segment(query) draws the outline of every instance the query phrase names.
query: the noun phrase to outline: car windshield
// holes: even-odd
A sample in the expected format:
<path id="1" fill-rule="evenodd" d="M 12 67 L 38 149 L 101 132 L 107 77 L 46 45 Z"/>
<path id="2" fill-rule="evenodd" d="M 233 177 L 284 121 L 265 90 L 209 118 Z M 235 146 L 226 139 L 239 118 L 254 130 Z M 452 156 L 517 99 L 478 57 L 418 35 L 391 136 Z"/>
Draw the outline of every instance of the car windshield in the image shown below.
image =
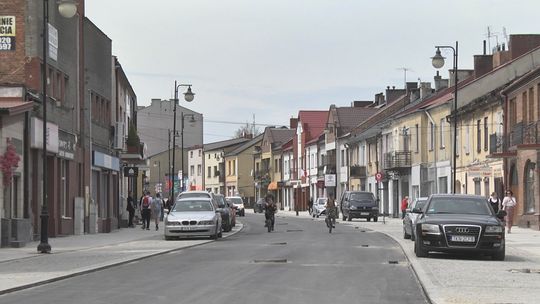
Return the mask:
<path id="1" fill-rule="evenodd" d="M 491 215 L 492 213 L 490 208 L 486 200 L 482 198 L 470 198 L 449 197 L 439 198 L 432 198 L 429 205 L 426 214 L 464 214 L 487 215 Z"/>
<path id="2" fill-rule="evenodd" d="M 374 200 L 373 194 L 371 193 L 351 193 L 350 198 L 351 201 L 357 201 Z"/>
<path id="3" fill-rule="evenodd" d="M 233 197 L 229 198 L 230 201 L 235 204 L 243 204 L 243 202 L 241 198 Z"/>
<path id="4" fill-rule="evenodd" d="M 204 193 L 195 193 L 185 192 L 181 194 L 180 193 L 179 199 L 190 198 L 210 198 L 210 194 Z"/>
<path id="5" fill-rule="evenodd" d="M 177 201 L 173 208 L 172 212 L 189 212 L 208 211 L 212 211 L 213 209 L 212 205 L 210 202 L 206 201 L 202 201 L 198 200 L 199 201 Z"/>
<path id="6" fill-rule="evenodd" d="M 427 200 L 417 200 L 414 205 L 413 208 L 418 208 L 422 209 L 425 205 L 427 202 Z"/>
<path id="7" fill-rule="evenodd" d="M 216 195 L 215 197 L 217 202 L 219 206 L 225 205 L 225 201 L 224 197 L 220 195 Z"/>
<path id="8" fill-rule="evenodd" d="M 317 204 L 320 205 L 324 205 L 326 203 L 326 199 L 320 198 L 317 200 Z"/>

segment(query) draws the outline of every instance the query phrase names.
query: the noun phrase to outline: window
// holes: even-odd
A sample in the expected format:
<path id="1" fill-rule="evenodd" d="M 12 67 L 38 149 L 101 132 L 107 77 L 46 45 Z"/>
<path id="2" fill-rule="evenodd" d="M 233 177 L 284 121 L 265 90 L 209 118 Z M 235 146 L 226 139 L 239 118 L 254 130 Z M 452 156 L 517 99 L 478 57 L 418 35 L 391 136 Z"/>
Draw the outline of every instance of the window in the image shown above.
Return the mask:
<path id="1" fill-rule="evenodd" d="M 417 123 L 415 126 L 416 136 L 415 134 L 416 138 L 416 147 L 415 152 L 418 153 L 419 151 L 420 135 L 419 130 L 419 126 Z"/>
<path id="2" fill-rule="evenodd" d="M 435 134 L 435 126 L 431 121 L 430 123 L 430 140 L 429 147 L 430 151 L 434 150 Z"/>
<path id="3" fill-rule="evenodd" d="M 208 159 L 210 159 L 210 154 L 208 154 Z"/>
<path id="4" fill-rule="evenodd" d="M 510 100 L 509 107 L 509 112 L 508 123 L 510 131 L 513 128 L 517 122 L 516 99 L 514 98 Z"/>
<path id="5" fill-rule="evenodd" d="M 219 174 L 218 167 L 216 166 L 214 166 L 214 177 L 218 176 L 219 175 L 218 172 Z"/>
<path id="6" fill-rule="evenodd" d="M 445 177 L 439 177 L 439 193 L 448 193 L 448 179 L 445 175 Z"/>
<path id="7" fill-rule="evenodd" d="M 441 118 L 440 123 L 440 148 L 443 149 L 445 148 L 445 136 L 444 134 L 445 130 L 444 126 L 445 122 L 445 118 Z"/>
<path id="8" fill-rule="evenodd" d="M 528 111 L 529 117 L 529 122 L 533 122 L 534 120 L 534 90 L 532 86 L 530 89 L 529 87 L 529 97 L 528 95 L 529 101 L 528 100 L 529 105 L 529 109 Z"/>
<path id="9" fill-rule="evenodd" d="M 211 169 L 212 169 L 210 165 L 208 168 L 207 166 L 207 177 L 210 178 L 211 176 Z"/>
<path id="10" fill-rule="evenodd" d="M 285 162 L 285 169 L 284 174 L 289 174 L 288 161 L 288 160 L 283 161 Z"/>
<path id="11" fill-rule="evenodd" d="M 232 163 L 232 175 L 236 175 L 236 160 L 233 160 Z"/>
<path id="12" fill-rule="evenodd" d="M 372 164 L 371 163 L 371 144 L 368 144 L 368 152 L 367 150 L 368 154 L 368 163 Z"/>
<path id="13" fill-rule="evenodd" d="M 527 114 L 526 116 L 528 106 L 527 99 L 527 91 L 524 91 L 522 94 L 522 121 L 525 125 L 527 122 Z"/>
<path id="14" fill-rule="evenodd" d="M 477 120 L 477 152 L 480 153 L 481 151 L 481 120 Z"/>
<path id="15" fill-rule="evenodd" d="M 481 183 L 480 185 L 481 178 L 477 177 L 479 178 L 474 178 L 475 195 L 481 195 Z"/>
<path id="16" fill-rule="evenodd" d="M 485 117 L 484 120 L 484 151 L 488 151 L 489 143 L 489 139 L 488 122 L 488 117 Z"/>
<path id="17" fill-rule="evenodd" d="M 194 176 L 195 174 L 195 169 L 194 165 L 191 165 L 190 168 L 190 176 Z"/>
<path id="18" fill-rule="evenodd" d="M 275 159 L 274 162 L 274 172 L 280 172 L 279 169 L 278 163 L 278 159 Z"/>
<path id="19" fill-rule="evenodd" d="M 60 189 L 61 187 L 60 195 L 61 213 L 63 217 L 67 217 L 68 215 L 68 199 L 67 195 L 68 191 L 68 182 L 69 180 L 67 174 L 68 170 L 67 169 L 67 161 L 65 160 L 61 160 L 59 161 L 60 171 L 60 176 L 61 180 Z"/>
<path id="20" fill-rule="evenodd" d="M 198 156 L 201 157 L 202 151 L 203 150 L 198 150 Z"/>
<path id="21" fill-rule="evenodd" d="M 364 145 L 363 144 L 360 148 L 360 158 L 359 163 L 360 165 L 364 165 L 365 167 L 365 150 L 366 146 Z"/>
<path id="22" fill-rule="evenodd" d="M 190 158 L 193 158 L 193 151 L 190 151 Z"/>
<path id="23" fill-rule="evenodd" d="M 456 156 L 457 158 L 460 154 L 461 146 L 460 138 L 460 134 L 461 130 L 456 130 L 456 138 L 455 143 L 457 146 L 455 152 L 456 150 Z"/>
<path id="24" fill-rule="evenodd" d="M 197 176 L 201 176 L 202 172 L 202 165 L 198 164 L 200 165 L 197 165 Z"/>

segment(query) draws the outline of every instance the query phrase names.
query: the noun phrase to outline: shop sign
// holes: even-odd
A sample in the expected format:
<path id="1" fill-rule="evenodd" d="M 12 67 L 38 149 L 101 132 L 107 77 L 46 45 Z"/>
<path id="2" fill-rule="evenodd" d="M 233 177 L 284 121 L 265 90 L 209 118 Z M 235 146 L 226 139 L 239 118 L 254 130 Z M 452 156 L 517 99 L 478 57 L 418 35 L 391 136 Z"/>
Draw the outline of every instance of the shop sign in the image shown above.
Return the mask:
<path id="1" fill-rule="evenodd" d="M 76 140 L 75 135 L 60 130 L 59 133 L 59 151 L 58 153 L 59 157 L 60 157 L 72 160 L 74 159 Z"/>
<path id="2" fill-rule="evenodd" d="M 0 16 L 0 51 L 14 51 L 15 49 L 16 24 L 15 20 L 15 16 Z"/>
<path id="3" fill-rule="evenodd" d="M 43 145 L 43 123 L 41 119 L 33 117 L 31 121 L 30 138 L 30 147 L 36 149 L 42 149 Z M 59 132 L 58 125 L 47 121 L 46 128 L 47 126 L 46 141 L 46 147 L 47 151 L 57 154 L 59 150 Z"/>
<path id="4" fill-rule="evenodd" d="M 334 174 L 325 174 L 325 178 L 324 183 L 326 187 L 335 187 L 336 185 L 336 175 Z"/>
<path id="5" fill-rule="evenodd" d="M 93 151 L 93 164 L 94 166 L 112 170 L 116 171 L 120 171 L 120 163 L 118 158 L 116 157 L 105 154 L 98 151 Z"/>
<path id="6" fill-rule="evenodd" d="M 138 175 L 138 167 L 126 167 L 128 166 L 124 167 L 124 177 L 137 177 Z"/>

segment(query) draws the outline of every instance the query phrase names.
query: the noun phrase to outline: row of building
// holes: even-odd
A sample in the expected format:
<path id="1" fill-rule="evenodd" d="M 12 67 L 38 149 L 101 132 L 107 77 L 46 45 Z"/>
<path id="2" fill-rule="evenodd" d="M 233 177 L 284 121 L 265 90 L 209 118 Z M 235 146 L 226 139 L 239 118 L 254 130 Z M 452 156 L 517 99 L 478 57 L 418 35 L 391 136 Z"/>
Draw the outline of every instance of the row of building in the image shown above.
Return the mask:
<path id="1" fill-rule="evenodd" d="M 484 41 L 484 53 L 474 56 L 474 69 L 457 69 L 457 75 L 450 69 L 449 79 L 443 79 L 437 71 L 433 88 L 429 82 L 408 82 L 404 88 L 388 87 L 371 101 L 356 101 L 345 107 L 331 106 L 326 110 L 300 110 L 287 127 L 269 127 L 256 138 L 231 140 L 190 147 L 188 151 L 188 164 L 185 189 L 204 189 L 212 192 L 243 196 L 250 203 L 270 192 L 274 194 L 283 209 L 306 210 L 310 199 L 330 195 L 338 198 L 347 190 L 372 191 L 379 200 L 381 211 L 390 216 L 398 216 L 400 200 L 407 195 L 412 199 L 440 193 L 462 193 L 475 194 L 489 197 L 494 191 L 502 198 L 505 189 L 511 189 L 517 198 L 518 206 L 515 222 L 524 227 L 540 228 L 540 180 L 536 166 L 540 156 L 540 136 L 538 124 L 540 117 L 540 35 L 510 35 L 508 46 L 502 45 L 487 54 Z"/>

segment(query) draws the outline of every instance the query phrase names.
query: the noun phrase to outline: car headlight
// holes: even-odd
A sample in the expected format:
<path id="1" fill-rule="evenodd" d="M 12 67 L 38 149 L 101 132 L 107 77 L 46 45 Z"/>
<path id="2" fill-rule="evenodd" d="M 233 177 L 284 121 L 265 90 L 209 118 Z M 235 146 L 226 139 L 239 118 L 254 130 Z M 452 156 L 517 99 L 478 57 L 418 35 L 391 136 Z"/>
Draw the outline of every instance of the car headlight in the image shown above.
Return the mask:
<path id="1" fill-rule="evenodd" d="M 486 231 L 484 232 L 489 233 L 502 233 L 503 229 L 502 226 L 486 226 Z"/>
<path id="2" fill-rule="evenodd" d="M 350 210 L 354 210 L 358 208 L 355 206 L 350 206 Z"/>
<path id="3" fill-rule="evenodd" d="M 438 225 L 430 224 L 421 224 L 422 232 L 424 234 L 430 234 L 441 235 L 440 230 Z"/>
<path id="4" fill-rule="evenodd" d="M 213 225 L 216 223 L 212 220 L 206 220 L 205 221 L 201 221 L 200 220 L 199 225 Z"/>
<path id="5" fill-rule="evenodd" d="M 180 225 L 180 222 L 174 221 L 168 221 L 168 219 L 165 223 L 165 225 L 173 226 Z"/>

